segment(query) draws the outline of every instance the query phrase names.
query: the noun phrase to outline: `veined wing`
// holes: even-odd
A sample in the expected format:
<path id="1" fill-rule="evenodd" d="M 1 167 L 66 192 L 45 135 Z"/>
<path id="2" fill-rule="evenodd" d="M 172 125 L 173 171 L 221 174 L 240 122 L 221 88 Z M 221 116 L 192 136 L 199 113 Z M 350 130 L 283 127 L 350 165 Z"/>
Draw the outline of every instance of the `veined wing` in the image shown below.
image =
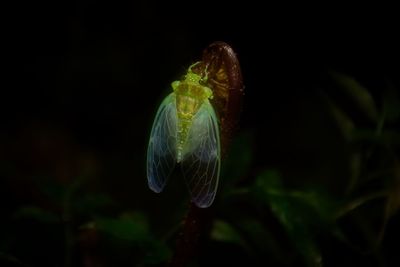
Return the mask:
<path id="1" fill-rule="evenodd" d="M 152 128 L 147 154 L 147 170 L 148 184 L 151 190 L 157 193 L 161 192 L 166 184 L 167 180 L 174 168 L 176 160 L 177 122 L 176 98 L 174 93 L 169 94 L 161 104 L 157 112 Z"/>
<path id="2" fill-rule="evenodd" d="M 220 147 L 219 130 L 217 118 L 213 108 L 208 100 L 205 101 L 193 119 L 192 123 L 184 149 L 183 153 L 182 168 L 186 182 L 190 192 L 192 200 L 197 206 L 202 208 L 209 207 L 213 202 L 217 190 L 220 170 Z"/>

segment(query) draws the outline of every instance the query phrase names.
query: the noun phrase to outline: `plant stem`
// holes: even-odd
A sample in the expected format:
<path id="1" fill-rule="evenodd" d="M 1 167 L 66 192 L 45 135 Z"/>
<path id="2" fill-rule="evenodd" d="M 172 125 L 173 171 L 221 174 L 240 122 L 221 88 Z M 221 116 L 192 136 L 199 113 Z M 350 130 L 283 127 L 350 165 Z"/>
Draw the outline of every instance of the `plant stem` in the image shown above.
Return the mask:
<path id="1" fill-rule="evenodd" d="M 208 77 L 208 85 L 213 91 L 213 99 L 212 103 L 219 117 L 221 138 L 221 158 L 226 152 L 233 133 L 236 129 L 239 118 L 244 87 L 239 63 L 235 53 L 229 45 L 223 42 L 214 42 L 203 51 L 202 61 L 191 69 L 192 71 L 204 77 Z M 186 266 L 196 253 L 198 243 L 202 236 L 206 237 L 211 228 L 212 222 L 212 213 L 213 207 L 205 208 L 199 208 L 191 203 L 187 214 L 184 220 L 183 226 L 181 231 L 177 238 L 176 248 L 173 256 L 169 264 L 170 267 L 181 267 Z"/>
<path id="2" fill-rule="evenodd" d="M 175 267 L 181 267 L 186 266 L 196 253 L 196 248 L 200 238 L 202 234 L 206 233 L 210 227 L 212 219 L 210 212 L 211 208 L 205 208 L 207 209 L 199 208 L 192 203 L 191 202 L 188 212 L 184 221 L 182 229 L 177 239 L 176 248 L 173 257 L 170 262 L 168 266 Z"/>

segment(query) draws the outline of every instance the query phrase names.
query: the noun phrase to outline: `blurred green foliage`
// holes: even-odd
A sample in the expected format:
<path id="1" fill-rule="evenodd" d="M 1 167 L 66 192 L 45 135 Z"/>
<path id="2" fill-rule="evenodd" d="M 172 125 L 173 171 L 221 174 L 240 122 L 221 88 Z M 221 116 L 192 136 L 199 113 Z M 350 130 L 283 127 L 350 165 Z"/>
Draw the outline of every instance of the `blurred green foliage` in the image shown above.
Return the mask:
<path id="1" fill-rule="evenodd" d="M 337 192 L 329 189 L 323 180 L 289 183 L 298 177 L 290 177 L 284 169 L 269 167 L 258 156 L 269 151 L 257 152 L 258 136 L 250 129 L 242 132 L 236 136 L 223 160 L 221 179 L 216 201 L 212 208 L 214 212 L 212 227 L 207 236 L 207 243 L 198 249 L 198 256 L 192 261 L 193 266 L 209 266 L 210 261 L 215 264 L 246 263 L 255 266 L 351 266 L 361 264 L 368 266 L 392 266 L 385 250 L 389 245 L 385 241 L 387 228 L 398 235 L 398 225 L 391 225 L 391 219 L 399 223 L 400 195 L 400 168 L 399 155 L 400 135 L 397 126 L 400 116 L 400 99 L 396 89 L 389 82 L 381 97 L 375 96 L 355 79 L 340 73 L 332 72 L 331 77 L 335 92 L 340 91 L 352 108 L 350 112 L 342 102 L 327 90 L 321 90 L 320 98 L 347 147 L 347 177 L 337 177 L 345 181 L 345 187 Z M 148 211 L 151 202 L 148 198 L 136 199 L 138 203 L 130 208 L 115 192 L 91 189 L 92 178 L 83 171 L 76 179 L 68 181 L 46 177 L 35 177 L 32 188 L 39 197 L 33 197 L 25 202 L 16 201 L 15 207 L 1 223 L 0 234 L 0 262 L 20 266 L 144 266 L 164 265 L 171 257 L 184 213 L 181 208 L 185 203 L 169 207 L 170 211 L 162 210 L 161 214 L 171 214 L 168 218 L 157 217 L 157 210 Z M 143 181 L 143 186 L 134 192 L 147 190 Z M 144 174 L 136 177 L 145 181 Z M 7 170 L 7 176 L 16 170 Z M 263 163 L 256 166 L 255 161 Z"/>

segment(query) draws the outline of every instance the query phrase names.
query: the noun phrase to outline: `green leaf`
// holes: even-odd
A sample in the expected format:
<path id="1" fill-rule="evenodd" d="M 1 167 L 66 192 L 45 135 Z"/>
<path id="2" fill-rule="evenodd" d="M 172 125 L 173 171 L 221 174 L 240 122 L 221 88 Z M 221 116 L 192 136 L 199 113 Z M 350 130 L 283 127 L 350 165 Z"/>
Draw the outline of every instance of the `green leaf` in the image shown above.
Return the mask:
<path id="1" fill-rule="evenodd" d="M 391 217 L 397 213 L 400 209 L 400 163 L 396 162 L 394 166 L 393 173 L 392 172 L 393 177 L 389 183 L 388 190 L 388 194 L 386 207 L 385 212 L 385 218 L 389 219 Z"/>
<path id="2" fill-rule="evenodd" d="M 65 195 L 67 190 L 65 185 L 59 184 L 54 181 L 55 180 L 48 177 L 37 177 L 35 180 L 37 183 L 38 188 L 42 191 L 41 192 L 51 200 L 60 205 L 62 205 Z"/>
<path id="3" fill-rule="evenodd" d="M 95 220 L 96 225 L 100 231 L 104 232 L 115 238 L 120 239 L 137 242 L 147 241 L 149 234 L 148 224 L 142 214 L 135 214 L 133 215 L 124 215 L 117 219 L 107 218 L 99 218 Z"/>
<path id="4" fill-rule="evenodd" d="M 5 266 L 16 266 L 23 267 L 27 267 L 30 266 L 24 263 L 14 256 L 0 251 L 0 263 L 5 264 L 7 265 Z"/>
<path id="5" fill-rule="evenodd" d="M 355 126 L 351 118 L 341 109 L 327 96 L 324 98 L 328 105 L 330 113 L 335 120 L 338 127 L 344 137 L 349 141 L 352 139 L 354 130 L 355 130 Z"/>
<path id="6" fill-rule="evenodd" d="M 230 225 L 228 223 L 221 220 L 216 220 L 214 223 L 213 228 L 211 234 L 211 238 L 218 241 L 224 242 L 233 243 L 241 245 L 243 241 L 239 233 Z"/>
<path id="7" fill-rule="evenodd" d="M 221 172 L 221 176 L 223 180 L 224 186 L 222 190 L 232 187 L 239 179 L 244 177 L 248 173 L 252 160 L 253 135 L 249 132 L 245 133 L 242 133 L 235 138 L 231 144 L 228 152 L 226 156 L 223 161 L 223 167 Z"/>
<path id="8" fill-rule="evenodd" d="M 254 246 L 259 253 L 263 255 L 267 254 L 272 257 L 278 262 L 286 262 L 285 256 L 287 252 L 277 241 L 276 238 L 271 231 L 269 231 L 267 227 L 260 222 L 259 220 L 250 218 L 245 218 L 237 222 L 238 227 L 244 232 L 249 239 L 249 243 Z"/>
<path id="9" fill-rule="evenodd" d="M 301 255 L 302 255 L 307 266 L 322 266 L 322 257 L 317 245 L 314 240 L 313 235 L 316 226 L 325 221 L 327 216 L 324 209 L 325 200 L 318 194 L 313 192 L 289 191 L 284 188 L 279 173 L 274 171 L 266 171 L 257 177 L 254 187 L 254 192 L 256 199 L 269 206 L 271 210 L 284 228 L 290 239 Z"/>
<path id="10" fill-rule="evenodd" d="M 348 185 L 346 190 L 348 193 L 352 191 L 354 191 L 353 190 L 358 182 L 361 173 L 362 163 L 362 157 L 361 153 L 353 153 L 350 155 L 349 162 L 349 167 L 350 173 Z"/>
<path id="11" fill-rule="evenodd" d="M 377 122 L 379 116 L 377 108 L 374 100 L 369 91 L 353 78 L 344 74 L 336 72 L 331 72 L 330 74 L 341 87 L 345 91 L 349 97 L 351 97 L 360 110 L 372 121 Z"/>
<path id="12" fill-rule="evenodd" d="M 104 194 L 89 193 L 81 196 L 77 196 L 74 200 L 74 210 L 79 211 L 82 213 L 88 213 L 92 212 L 93 213 L 103 208 L 109 207 L 115 204 L 113 200 L 109 196 Z"/>
<path id="13" fill-rule="evenodd" d="M 354 133 L 354 140 L 365 142 L 372 144 L 385 145 L 389 147 L 393 147 L 398 146 L 400 145 L 400 134 L 398 131 L 389 129 L 383 130 L 382 131 L 378 136 L 375 131 L 368 129 L 357 129 Z"/>
<path id="14" fill-rule="evenodd" d="M 259 190 L 264 193 L 273 192 L 278 189 L 280 189 L 279 190 L 283 188 L 281 176 L 279 172 L 275 170 L 267 170 L 263 172 L 256 178 L 255 185 Z"/>
<path id="15" fill-rule="evenodd" d="M 45 210 L 39 207 L 33 206 L 25 206 L 16 211 L 14 215 L 14 218 L 18 219 L 23 218 L 33 219 L 44 223 L 56 223 L 60 222 L 60 217 L 56 213 Z"/>
<path id="16" fill-rule="evenodd" d="M 400 118 L 400 97 L 398 91 L 392 84 L 389 84 L 388 88 L 385 89 L 383 93 L 383 108 L 385 116 L 385 121 L 392 123 L 396 121 Z"/>
<path id="17" fill-rule="evenodd" d="M 119 261 L 125 262 L 129 260 L 127 255 L 131 255 L 138 262 L 142 262 L 148 264 L 158 264 L 166 261 L 172 254 L 170 249 L 162 242 L 157 239 L 151 234 L 146 217 L 142 214 L 137 212 L 123 214 L 118 218 L 97 218 L 95 221 L 95 225 L 100 232 L 104 233 L 107 237 L 111 237 L 111 239 L 105 239 L 108 244 L 108 249 L 113 251 L 114 254 L 117 255 Z"/>
<path id="18" fill-rule="evenodd" d="M 143 261 L 147 264 L 159 264 L 164 262 L 170 258 L 172 254 L 172 251 L 163 243 L 157 240 L 153 240 L 146 248 L 146 253 Z"/>

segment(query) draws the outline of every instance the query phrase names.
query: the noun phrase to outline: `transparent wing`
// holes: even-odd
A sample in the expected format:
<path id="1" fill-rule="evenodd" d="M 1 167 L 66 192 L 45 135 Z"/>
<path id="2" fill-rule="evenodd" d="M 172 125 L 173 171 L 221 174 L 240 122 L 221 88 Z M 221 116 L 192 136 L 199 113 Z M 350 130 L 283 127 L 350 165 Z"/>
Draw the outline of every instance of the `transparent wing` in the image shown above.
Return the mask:
<path id="1" fill-rule="evenodd" d="M 210 206 L 214 200 L 218 184 L 220 168 L 220 143 L 218 122 L 213 108 L 207 99 L 194 117 L 183 152 L 182 168 L 187 185 L 191 194 L 192 201 L 199 207 L 205 208 Z"/>
<path id="2" fill-rule="evenodd" d="M 157 193 L 162 191 L 166 183 L 167 179 L 173 170 L 176 162 L 176 150 L 177 128 L 177 118 L 175 94 L 173 93 L 164 99 L 157 112 L 152 128 L 147 154 L 147 170 L 148 184 L 151 190 Z"/>

